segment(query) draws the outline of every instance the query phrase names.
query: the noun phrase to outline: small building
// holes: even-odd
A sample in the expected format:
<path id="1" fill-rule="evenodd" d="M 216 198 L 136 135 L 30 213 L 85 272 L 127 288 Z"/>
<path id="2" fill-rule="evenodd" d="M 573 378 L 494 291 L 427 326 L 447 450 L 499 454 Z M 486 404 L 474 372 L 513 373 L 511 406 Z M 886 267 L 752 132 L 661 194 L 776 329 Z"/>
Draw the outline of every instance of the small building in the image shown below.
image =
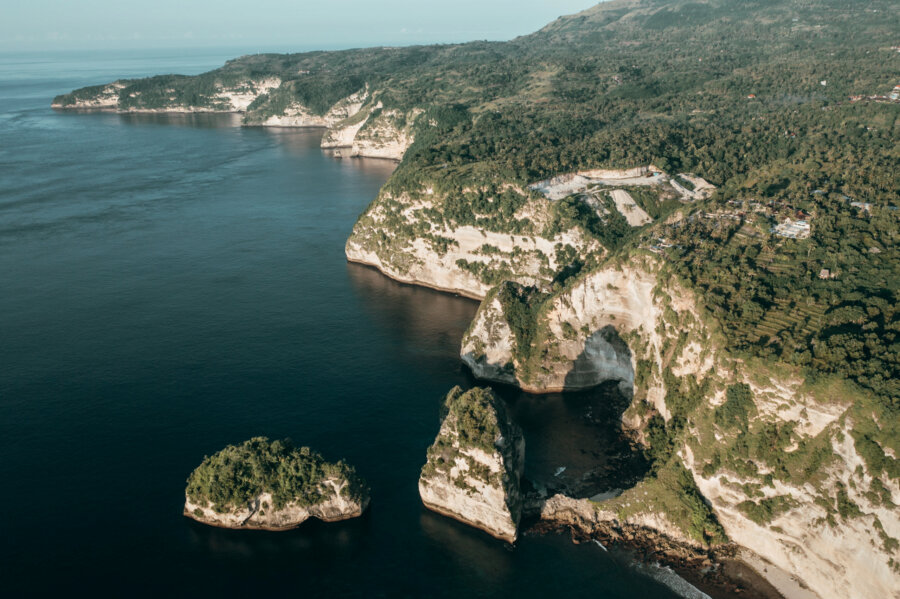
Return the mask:
<path id="1" fill-rule="evenodd" d="M 789 218 L 775 227 L 771 230 L 778 236 L 795 239 L 805 239 L 809 237 L 811 233 L 811 227 L 809 221 L 805 220 L 801 220 L 793 221 Z"/>

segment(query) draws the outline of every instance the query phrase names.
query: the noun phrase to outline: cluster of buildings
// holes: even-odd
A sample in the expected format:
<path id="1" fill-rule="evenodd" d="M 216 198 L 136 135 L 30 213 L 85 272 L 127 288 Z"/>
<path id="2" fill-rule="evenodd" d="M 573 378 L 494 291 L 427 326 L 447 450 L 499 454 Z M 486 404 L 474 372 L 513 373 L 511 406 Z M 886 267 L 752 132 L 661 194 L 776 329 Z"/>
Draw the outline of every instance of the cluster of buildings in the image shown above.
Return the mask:
<path id="1" fill-rule="evenodd" d="M 772 228 L 772 232 L 777 235 L 783 237 L 795 239 L 805 239 L 809 237 L 811 233 L 811 227 L 808 220 L 792 220 L 789 218 Z"/>
<path id="2" fill-rule="evenodd" d="M 849 98 L 851 102 L 857 102 L 863 100 L 868 100 L 878 102 L 900 102 L 900 85 L 895 85 L 892 90 L 886 95 L 854 95 Z"/>

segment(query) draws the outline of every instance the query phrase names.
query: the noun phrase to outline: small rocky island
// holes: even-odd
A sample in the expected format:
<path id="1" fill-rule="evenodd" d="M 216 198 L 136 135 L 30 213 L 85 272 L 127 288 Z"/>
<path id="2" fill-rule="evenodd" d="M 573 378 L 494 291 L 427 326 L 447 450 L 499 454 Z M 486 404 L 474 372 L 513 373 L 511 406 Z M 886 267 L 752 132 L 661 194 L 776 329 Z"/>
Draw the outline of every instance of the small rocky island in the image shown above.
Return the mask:
<path id="1" fill-rule="evenodd" d="M 368 488 L 352 467 L 343 462 L 331 463 L 307 447 L 296 448 L 288 439 L 271 441 L 264 437 L 255 437 L 239 445 L 230 445 L 212 456 L 207 456 L 188 478 L 185 499 L 184 515 L 202 523 L 225 528 L 242 529 L 283 530 L 295 528 L 311 517 L 330 522 L 357 517 L 363 513 L 370 500 Z"/>
<path id="2" fill-rule="evenodd" d="M 515 542 L 522 509 L 520 482 L 523 473 L 525 444 L 521 429 L 510 418 L 503 403 L 490 389 L 476 388 L 466 391 L 457 386 L 448 393 L 442 407 L 442 425 L 434 442 L 427 452 L 427 459 L 419 480 L 419 492 L 425 506 L 434 511 L 479 528 L 500 539 L 510 542 Z"/>

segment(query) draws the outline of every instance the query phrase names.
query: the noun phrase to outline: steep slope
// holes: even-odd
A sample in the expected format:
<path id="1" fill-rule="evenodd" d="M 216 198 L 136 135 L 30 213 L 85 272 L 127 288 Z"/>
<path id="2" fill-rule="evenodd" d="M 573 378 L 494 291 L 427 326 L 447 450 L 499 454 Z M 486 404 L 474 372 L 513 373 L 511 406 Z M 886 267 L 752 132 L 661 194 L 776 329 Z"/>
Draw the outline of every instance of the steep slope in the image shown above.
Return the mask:
<path id="1" fill-rule="evenodd" d="M 821 597 L 896 597 L 900 539 L 899 485 L 891 458 L 863 459 L 863 450 L 884 457 L 889 450 L 867 440 L 857 418 L 874 417 L 882 439 L 893 439 L 896 422 L 858 388 L 835 377 L 812 382 L 796 367 L 735 357 L 723 348 L 723 339 L 696 295 L 684 287 L 655 255 L 638 253 L 580 276 L 556 293 L 536 295 L 509 283 L 487 296 L 463 342 L 463 357 L 477 376 L 541 391 L 576 388 L 606 380 L 617 380 L 635 396 L 622 421 L 646 447 L 654 466 L 651 476 L 619 497 L 594 505 L 554 498 L 542 509 L 542 517 L 593 531 L 613 523 L 652 528 L 677 541 L 692 543 L 711 543 L 717 520 L 729 538 L 800 579 Z M 701 494 L 711 504 L 715 521 L 695 501 Z"/>
<path id="2" fill-rule="evenodd" d="M 522 511 L 522 495 L 520 484 L 523 472 L 525 444 L 521 429 L 512 421 L 502 401 L 489 389 L 476 388 L 464 391 L 458 386 L 446 395 L 442 411 L 443 417 L 439 433 L 427 453 L 428 458 L 419 478 L 419 493 L 426 507 L 484 530 L 493 536 L 512 543 L 516 540 Z"/>
<path id="3" fill-rule="evenodd" d="M 555 205 L 511 184 L 465 189 L 447 188 L 444 180 L 436 178 L 397 193 L 386 187 L 358 220 L 346 245 L 346 254 L 349 260 L 374 266 L 389 276 L 400 281 L 419 284 L 476 298 L 482 298 L 492 286 L 506 278 L 529 284 L 550 284 L 560 272 L 591 255 L 602 257 L 604 250 L 600 242 L 582 222 L 561 213 Z"/>

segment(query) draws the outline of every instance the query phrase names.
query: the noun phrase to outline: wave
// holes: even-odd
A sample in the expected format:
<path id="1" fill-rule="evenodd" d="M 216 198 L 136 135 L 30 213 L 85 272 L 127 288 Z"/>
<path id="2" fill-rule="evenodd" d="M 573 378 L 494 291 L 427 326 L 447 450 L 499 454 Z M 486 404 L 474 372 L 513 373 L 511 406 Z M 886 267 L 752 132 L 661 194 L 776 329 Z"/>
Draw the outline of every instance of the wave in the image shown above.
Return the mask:
<path id="1" fill-rule="evenodd" d="M 664 585 L 684 599 L 712 599 L 709 595 L 696 588 L 670 568 L 656 563 L 648 564 L 638 563 L 634 566 L 638 570 Z"/>

